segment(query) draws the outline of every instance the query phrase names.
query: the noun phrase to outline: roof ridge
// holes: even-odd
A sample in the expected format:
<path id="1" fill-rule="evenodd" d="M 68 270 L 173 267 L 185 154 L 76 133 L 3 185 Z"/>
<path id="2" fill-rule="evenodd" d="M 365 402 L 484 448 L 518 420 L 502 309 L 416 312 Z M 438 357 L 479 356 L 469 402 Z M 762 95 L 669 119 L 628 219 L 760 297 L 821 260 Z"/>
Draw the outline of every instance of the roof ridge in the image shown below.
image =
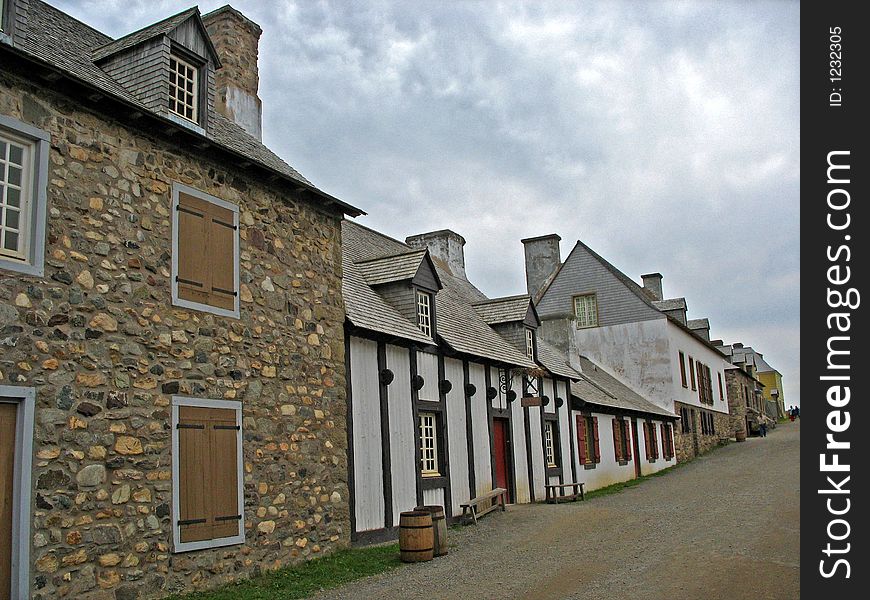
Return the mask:
<path id="1" fill-rule="evenodd" d="M 382 260 L 407 256 L 418 254 L 424 255 L 429 250 L 425 249 L 411 249 L 411 250 L 367 258 L 359 260 L 353 262 L 358 265 L 362 265 L 366 263 Z"/>
<path id="2" fill-rule="evenodd" d="M 531 301 L 531 297 L 527 294 L 517 294 L 519 295 L 506 296 L 502 297 L 490 298 L 476 302 L 473 302 L 472 305 L 475 306 L 487 304 L 491 303 L 504 302 L 511 300 L 517 300 L 525 298 Z"/>
<path id="3" fill-rule="evenodd" d="M 94 49 L 95 52 L 114 43 L 121 42 L 132 36 L 136 35 L 149 29 L 155 28 L 181 16 L 186 13 L 194 14 L 194 13 L 199 11 L 198 6 L 193 6 L 177 13 L 133 31 L 111 41 L 104 45 Z"/>

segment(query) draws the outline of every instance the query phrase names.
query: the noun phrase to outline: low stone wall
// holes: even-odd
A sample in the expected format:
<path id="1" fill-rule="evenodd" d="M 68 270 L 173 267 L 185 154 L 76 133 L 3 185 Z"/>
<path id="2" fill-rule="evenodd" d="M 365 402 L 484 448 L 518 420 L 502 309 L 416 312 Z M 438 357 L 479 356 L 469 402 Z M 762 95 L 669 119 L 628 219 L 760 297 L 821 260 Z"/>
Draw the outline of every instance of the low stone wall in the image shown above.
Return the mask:
<path id="1" fill-rule="evenodd" d="M 678 462 L 685 462 L 711 450 L 715 447 L 724 443 L 733 435 L 733 428 L 730 415 L 712 411 L 706 411 L 714 415 L 714 434 L 703 434 L 701 429 L 700 410 L 697 406 L 688 405 L 675 401 L 675 414 L 681 414 L 681 409 L 685 407 L 694 418 L 694 422 L 690 423 L 689 432 L 683 432 L 683 424 L 681 420 L 675 424 L 675 444 Z"/>

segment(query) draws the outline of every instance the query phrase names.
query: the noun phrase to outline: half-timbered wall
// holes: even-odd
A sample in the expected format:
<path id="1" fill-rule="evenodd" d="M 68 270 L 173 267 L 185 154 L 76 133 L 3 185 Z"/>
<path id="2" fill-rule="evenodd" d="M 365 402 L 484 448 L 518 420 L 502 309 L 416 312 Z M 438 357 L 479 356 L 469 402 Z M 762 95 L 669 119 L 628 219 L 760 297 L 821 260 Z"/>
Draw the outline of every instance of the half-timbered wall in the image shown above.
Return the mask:
<path id="1" fill-rule="evenodd" d="M 485 367 L 478 363 L 469 363 L 469 382 L 476 387 L 476 391 L 471 402 L 472 425 L 474 448 L 475 496 L 484 494 L 493 489 L 492 470 L 492 454 L 490 444 L 490 437 L 488 413 L 488 402 L 486 398 L 486 386 Z"/>
<path id="2" fill-rule="evenodd" d="M 412 510 L 416 505 L 416 476 L 417 468 L 414 447 L 415 442 L 414 429 L 416 425 L 413 410 L 410 377 L 410 364 L 409 349 L 397 346 L 386 344 L 386 366 L 394 373 L 394 378 L 388 389 L 392 491 L 393 525 L 398 525 L 401 512 Z"/>
<path id="3" fill-rule="evenodd" d="M 445 377 L 452 385 L 452 389 L 446 394 L 447 408 L 447 413 L 446 417 L 449 434 L 449 462 L 450 466 L 452 509 L 454 517 L 462 514 L 460 503 L 467 502 L 470 497 L 466 421 L 463 365 L 461 361 L 450 358 L 445 358 Z M 485 447 L 488 448 L 488 442 Z"/>
<path id="4" fill-rule="evenodd" d="M 352 394 L 354 485 L 354 504 L 356 531 L 363 531 L 384 528 L 384 501 L 382 471 L 382 454 L 377 353 L 377 342 L 355 337 L 350 337 L 350 358 Z"/>

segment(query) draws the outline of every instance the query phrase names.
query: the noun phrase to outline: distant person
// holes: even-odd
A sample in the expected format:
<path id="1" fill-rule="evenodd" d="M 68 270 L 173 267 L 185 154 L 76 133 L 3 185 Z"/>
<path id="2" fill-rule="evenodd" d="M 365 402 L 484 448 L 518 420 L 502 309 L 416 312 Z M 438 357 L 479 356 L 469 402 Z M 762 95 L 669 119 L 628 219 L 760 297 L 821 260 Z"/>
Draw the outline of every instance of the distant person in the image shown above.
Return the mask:
<path id="1" fill-rule="evenodd" d="M 790 421 L 794 421 L 796 417 L 796 408 L 797 407 L 791 406 L 789 411 Z"/>
<path id="2" fill-rule="evenodd" d="M 761 422 L 759 426 L 759 432 L 761 437 L 766 437 L 767 433 L 767 425 L 765 422 Z"/>

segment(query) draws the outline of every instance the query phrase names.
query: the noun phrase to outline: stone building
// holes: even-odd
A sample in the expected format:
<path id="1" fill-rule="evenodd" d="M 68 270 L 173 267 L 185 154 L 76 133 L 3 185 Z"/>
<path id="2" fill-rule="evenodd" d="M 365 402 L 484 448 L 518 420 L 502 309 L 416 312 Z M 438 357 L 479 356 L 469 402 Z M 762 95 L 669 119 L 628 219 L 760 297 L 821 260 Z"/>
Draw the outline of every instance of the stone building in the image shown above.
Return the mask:
<path id="1" fill-rule="evenodd" d="M 775 428 L 778 418 L 776 404 L 765 399 L 765 386 L 759 376 L 758 369 L 763 365 L 770 368 L 762 359 L 761 355 L 751 348 L 740 343 L 725 344 L 720 340 L 714 340 L 714 344 L 726 355 L 733 366 L 725 372 L 732 418 L 735 428 L 735 434 L 738 441 L 747 436 L 760 433 L 760 424 L 764 424 L 770 429 Z"/>
<path id="2" fill-rule="evenodd" d="M 0 597 L 131 599 L 212 586 L 321 554 L 350 542 L 345 424 L 344 311 L 341 294 L 341 220 L 362 212 L 320 190 L 262 144 L 256 63 L 259 28 L 229 6 L 202 17 L 196 7 L 115 40 L 38 0 L 3 0 L 0 39 L 0 451 Z"/>
<path id="3" fill-rule="evenodd" d="M 683 461 L 708 450 L 733 436 L 724 382 L 724 372 L 730 365 L 723 353 L 709 341 L 709 324 L 706 320 L 688 321 L 686 298 L 665 299 L 662 292 L 662 276 L 657 273 L 642 276 L 643 286 L 639 285 L 579 240 L 565 260 L 561 260 L 559 235 L 548 235 L 524 240 L 527 289 L 534 300 L 542 322 L 539 335 L 573 360 L 585 355 L 646 399 L 681 418 L 674 437 L 677 459 Z"/>

